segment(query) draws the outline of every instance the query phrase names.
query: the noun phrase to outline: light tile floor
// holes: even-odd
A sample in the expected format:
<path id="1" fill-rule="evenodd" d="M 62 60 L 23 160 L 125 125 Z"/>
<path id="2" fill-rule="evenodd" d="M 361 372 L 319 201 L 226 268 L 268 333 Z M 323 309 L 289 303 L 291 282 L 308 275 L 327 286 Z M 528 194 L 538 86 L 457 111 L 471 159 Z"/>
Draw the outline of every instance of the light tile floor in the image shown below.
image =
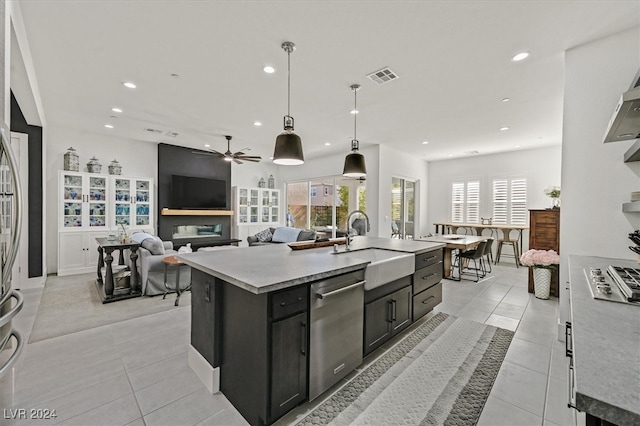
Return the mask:
<path id="1" fill-rule="evenodd" d="M 245 425 L 245 421 L 222 394 L 211 395 L 187 365 L 187 353 L 190 329 L 190 306 L 185 307 L 29 344 L 13 371 L 0 381 L 0 425 L 52 424 L 73 425 Z M 564 355 L 564 344 L 556 339 L 557 299 L 539 300 L 527 292 L 527 269 L 501 263 L 482 282 L 443 280 L 443 302 L 435 310 L 516 331 L 514 338 L 479 421 L 479 426 L 512 425 L 572 426 L 576 424 L 576 412 L 567 407 L 567 361 Z M 13 323 L 27 339 L 37 313 L 41 290 L 23 291 L 26 306 Z M 30 409 L 55 409 L 57 417 L 49 421 L 32 419 L 11 419 L 19 412 L 15 409 L 25 409 L 28 417 Z M 289 424 L 323 400 L 319 397 L 315 402 L 300 406 L 277 424 Z M 364 360 L 363 368 L 396 342 L 392 341 Z M 327 395 L 351 378 L 355 372 L 330 390 Z M 584 424 L 584 416 L 578 414 L 577 424 Z"/>

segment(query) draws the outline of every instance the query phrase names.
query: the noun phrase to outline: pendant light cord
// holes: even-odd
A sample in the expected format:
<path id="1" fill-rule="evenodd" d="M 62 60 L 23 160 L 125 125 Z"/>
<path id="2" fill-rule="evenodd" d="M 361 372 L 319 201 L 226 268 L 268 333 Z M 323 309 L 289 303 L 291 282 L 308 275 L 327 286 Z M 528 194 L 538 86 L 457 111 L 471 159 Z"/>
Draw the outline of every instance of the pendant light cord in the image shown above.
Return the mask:
<path id="1" fill-rule="evenodd" d="M 291 54 L 290 50 L 287 51 L 288 57 L 288 108 L 287 115 L 290 116 L 290 52 Z"/>
<path id="2" fill-rule="evenodd" d="M 358 113 L 357 106 L 357 88 L 355 88 L 354 91 L 354 140 L 358 141 L 357 140 L 357 135 L 356 131 L 357 127 L 357 117 Z"/>

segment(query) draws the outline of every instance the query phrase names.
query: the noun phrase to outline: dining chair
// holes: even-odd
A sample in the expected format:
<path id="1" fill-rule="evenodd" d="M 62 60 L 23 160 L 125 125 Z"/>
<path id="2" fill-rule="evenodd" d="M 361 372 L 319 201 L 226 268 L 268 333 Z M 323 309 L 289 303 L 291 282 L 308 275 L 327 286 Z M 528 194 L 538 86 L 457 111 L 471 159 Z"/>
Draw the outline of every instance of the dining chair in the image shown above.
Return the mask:
<path id="1" fill-rule="evenodd" d="M 475 282 L 478 282 L 480 278 L 485 276 L 486 274 L 482 265 L 482 258 L 484 255 L 487 242 L 482 240 L 475 249 L 457 253 L 452 270 L 457 266 L 459 274 L 458 280 L 462 280 L 463 270 L 466 269 L 471 269 L 475 271 L 476 278 Z M 473 261 L 475 267 L 469 268 L 469 261 Z M 463 269 L 463 261 L 467 260 L 467 266 Z"/>
<path id="2" fill-rule="evenodd" d="M 493 260 L 492 247 L 494 240 L 493 238 L 487 238 L 484 252 L 481 261 L 485 274 L 492 272 L 491 264 Z M 488 271 L 486 270 L 488 265 Z M 485 259 L 486 257 L 486 263 Z"/>
<path id="3" fill-rule="evenodd" d="M 510 238 L 511 229 L 505 229 L 502 228 L 503 238 L 499 239 L 497 243 L 497 249 L 496 256 L 494 264 L 498 263 L 502 254 L 502 249 L 504 245 L 509 245 L 513 247 L 513 256 L 515 260 L 516 267 L 518 268 L 520 264 L 519 260 L 520 256 L 519 250 L 518 239 L 519 237 L 515 239 Z"/>

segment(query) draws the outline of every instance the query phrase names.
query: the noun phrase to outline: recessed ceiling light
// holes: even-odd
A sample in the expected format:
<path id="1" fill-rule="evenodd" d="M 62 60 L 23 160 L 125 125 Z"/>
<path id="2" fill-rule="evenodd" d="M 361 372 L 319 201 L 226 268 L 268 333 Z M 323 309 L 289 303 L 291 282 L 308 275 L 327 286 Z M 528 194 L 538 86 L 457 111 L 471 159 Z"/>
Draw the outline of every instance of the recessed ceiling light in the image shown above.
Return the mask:
<path id="1" fill-rule="evenodd" d="M 112 108 L 113 113 L 114 112 L 121 113 L 123 112 L 122 109 L 118 108 L 119 107 L 116 107 Z"/>
<path id="2" fill-rule="evenodd" d="M 518 148 L 521 146 L 519 145 L 514 145 L 514 148 Z"/>
<path id="3" fill-rule="evenodd" d="M 428 141 L 423 141 L 422 144 L 425 145 L 429 143 Z"/>
<path id="4" fill-rule="evenodd" d="M 525 59 L 529 56 L 529 52 L 520 52 L 512 57 L 511 60 L 515 62 L 524 60 Z"/>
<path id="5" fill-rule="evenodd" d="M 329 146 L 332 144 L 329 142 L 325 142 L 324 144 L 325 146 Z"/>
<path id="6" fill-rule="evenodd" d="M 449 154 L 448 157 L 453 157 L 453 154 Z"/>
<path id="7" fill-rule="evenodd" d="M 502 99 L 502 102 L 506 102 L 510 101 L 510 98 L 506 97 Z"/>
<path id="8" fill-rule="evenodd" d="M 113 125 L 109 124 L 105 124 L 104 127 L 106 128 L 113 129 L 114 127 Z"/>
<path id="9" fill-rule="evenodd" d="M 256 121 L 252 124 L 255 126 L 261 126 L 262 124 L 261 122 L 257 121 Z"/>
<path id="10" fill-rule="evenodd" d="M 209 144 L 205 144 L 204 147 L 208 148 L 211 146 Z"/>
<path id="11" fill-rule="evenodd" d="M 271 66 L 265 66 L 263 69 L 264 72 L 270 74 L 275 72 L 275 68 Z"/>
<path id="12" fill-rule="evenodd" d="M 134 83 L 130 82 L 124 82 L 123 85 L 128 88 L 133 89 L 135 89 L 137 87 Z"/>
<path id="13" fill-rule="evenodd" d="M 351 110 L 350 113 L 353 114 L 358 114 L 359 112 L 360 111 L 353 109 L 355 110 Z"/>
<path id="14" fill-rule="evenodd" d="M 502 127 L 498 130 L 503 131 L 509 130 L 509 127 L 507 126 L 503 126 L 505 127 Z"/>

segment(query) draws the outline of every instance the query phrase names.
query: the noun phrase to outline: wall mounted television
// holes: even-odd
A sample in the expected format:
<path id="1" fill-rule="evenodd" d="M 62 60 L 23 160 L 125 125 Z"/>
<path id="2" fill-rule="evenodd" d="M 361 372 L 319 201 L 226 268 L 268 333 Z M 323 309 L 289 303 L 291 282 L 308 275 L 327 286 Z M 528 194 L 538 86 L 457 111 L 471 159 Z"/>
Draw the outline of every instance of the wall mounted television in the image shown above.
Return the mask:
<path id="1" fill-rule="evenodd" d="M 171 200 L 172 208 L 181 209 L 227 209 L 227 181 L 218 179 L 177 175 L 172 175 L 171 186 Z"/>

